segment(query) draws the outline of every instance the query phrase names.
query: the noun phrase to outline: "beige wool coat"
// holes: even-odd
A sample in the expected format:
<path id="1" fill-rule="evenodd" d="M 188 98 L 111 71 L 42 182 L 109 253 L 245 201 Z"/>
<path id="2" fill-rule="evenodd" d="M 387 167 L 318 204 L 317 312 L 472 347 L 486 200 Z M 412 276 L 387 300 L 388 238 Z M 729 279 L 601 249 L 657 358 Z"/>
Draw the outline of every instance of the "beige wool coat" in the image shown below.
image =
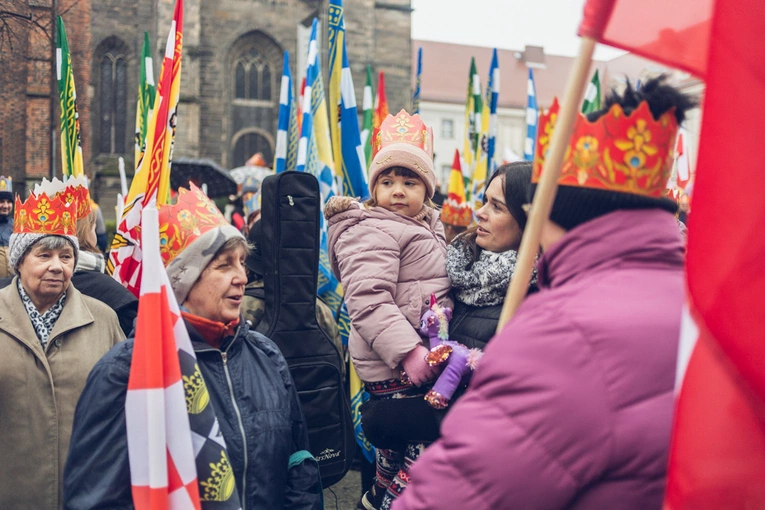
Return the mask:
<path id="1" fill-rule="evenodd" d="M 75 408 L 91 368 L 114 345 L 125 338 L 116 315 L 106 304 L 82 294 L 70 284 L 62 313 L 55 325 L 44 353 L 19 295 L 16 276 L 10 285 L 0 291 L 0 508 L 19 510 L 56 510 L 63 507 L 63 471 L 69 447 Z"/>

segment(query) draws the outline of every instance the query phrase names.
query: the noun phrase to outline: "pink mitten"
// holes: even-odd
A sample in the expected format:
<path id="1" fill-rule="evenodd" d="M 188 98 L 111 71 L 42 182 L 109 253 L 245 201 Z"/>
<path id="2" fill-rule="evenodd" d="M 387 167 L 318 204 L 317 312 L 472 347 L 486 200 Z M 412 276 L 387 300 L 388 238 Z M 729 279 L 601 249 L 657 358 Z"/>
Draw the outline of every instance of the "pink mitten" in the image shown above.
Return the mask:
<path id="1" fill-rule="evenodd" d="M 410 381 L 416 386 L 420 386 L 436 378 L 438 371 L 438 367 L 431 367 L 426 360 L 429 350 L 422 345 L 419 345 L 407 354 L 402 361 L 401 364 Z"/>

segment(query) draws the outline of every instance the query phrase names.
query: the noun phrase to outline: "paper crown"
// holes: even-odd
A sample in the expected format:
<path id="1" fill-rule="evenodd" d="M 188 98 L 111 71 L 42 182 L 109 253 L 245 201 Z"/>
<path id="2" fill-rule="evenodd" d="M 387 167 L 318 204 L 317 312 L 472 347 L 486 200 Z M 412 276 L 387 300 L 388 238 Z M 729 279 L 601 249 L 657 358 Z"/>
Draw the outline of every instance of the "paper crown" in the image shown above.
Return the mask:
<path id="1" fill-rule="evenodd" d="M 433 135 L 432 128 L 426 126 L 418 114 L 410 115 L 403 108 L 396 116 L 389 115 L 384 119 L 379 128 L 375 133 L 373 139 L 373 157 L 381 150 L 391 145 L 403 143 L 416 147 L 424 151 L 431 160 L 433 157 Z"/>
<path id="2" fill-rule="evenodd" d="M 36 196 L 33 192 L 23 204 L 18 196 L 16 197 L 14 219 L 14 233 L 34 233 L 50 235 L 76 236 L 76 225 L 77 219 L 76 210 L 77 206 L 76 202 L 68 203 L 61 197 L 57 196 L 51 198 L 45 193 Z"/>
<path id="3" fill-rule="evenodd" d="M 63 181 L 55 178 L 49 182 L 45 177 L 42 182 L 34 187 L 33 194 L 38 196 L 45 194 L 49 197 L 56 197 L 60 198 L 68 205 L 75 203 L 75 221 L 85 217 L 90 213 L 92 209 L 89 191 L 89 183 L 85 174 L 80 176 L 67 178 Z"/>
<path id="4" fill-rule="evenodd" d="M 593 123 L 579 113 L 565 155 L 558 184 L 562 185 L 629 193 L 654 198 L 662 198 L 671 171 L 672 153 L 678 126 L 672 107 L 655 121 L 647 102 L 643 101 L 630 115 L 626 115 L 619 104 L 615 104 L 603 115 Z M 559 111 L 559 104 L 555 99 L 549 111 L 540 115 L 532 177 L 532 183 L 538 183 L 542 171 Z"/>
<path id="5" fill-rule="evenodd" d="M 12 192 L 12 178 L 10 177 L 0 176 L 0 192 Z"/>
<path id="6" fill-rule="evenodd" d="M 229 224 L 213 202 L 197 187 L 189 182 L 190 189 L 179 188 L 178 198 L 176 203 L 172 205 L 163 205 L 159 207 L 160 239 L 160 252 L 165 266 L 197 239 L 207 232 L 217 227 Z"/>
<path id="7" fill-rule="evenodd" d="M 455 156 L 449 178 L 448 193 L 447 197 L 443 204 L 441 212 L 441 221 L 446 224 L 468 227 L 472 221 L 472 209 L 466 198 L 464 182 L 459 156 L 459 152 L 455 149 Z"/>

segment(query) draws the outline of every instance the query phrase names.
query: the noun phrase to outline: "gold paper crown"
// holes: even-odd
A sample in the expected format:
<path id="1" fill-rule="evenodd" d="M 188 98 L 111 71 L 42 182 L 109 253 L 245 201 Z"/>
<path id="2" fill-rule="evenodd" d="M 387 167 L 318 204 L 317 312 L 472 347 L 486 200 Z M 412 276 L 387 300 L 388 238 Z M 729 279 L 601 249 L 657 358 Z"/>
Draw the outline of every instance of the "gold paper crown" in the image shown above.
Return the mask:
<path id="1" fill-rule="evenodd" d="M 220 226 L 229 224 L 211 200 L 198 188 L 190 182 L 190 191 L 180 187 L 176 205 L 162 205 L 159 209 L 160 237 L 160 250 L 163 261 L 166 266 L 191 243 L 208 231 Z"/>
<path id="2" fill-rule="evenodd" d="M 14 233 L 34 233 L 50 235 L 76 236 L 76 213 L 77 203 L 65 203 L 62 197 L 56 196 L 50 198 L 45 192 L 38 196 L 32 193 L 23 204 L 17 195 L 15 202 L 14 225 Z"/>
<path id="3" fill-rule="evenodd" d="M 558 184 L 562 185 L 629 193 L 654 198 L 661 198 L 671 173 L 672 153 L 678 127 L 673 108 L 661 115 L 658 120 L 654 119 L 647 102 L 643 100 L 630 115 L 626 115 L 619 104 L 614 104 L 608 111 L 594 122 L 590 122 L 581 113 L 577 119 L 565 155 Z M 532 177 L 532 182 L 537 183 L 542 171 L 559 111 L 559 105 L 556 98 L 548 112 L 540 115 Z"/>
<path id="4" fill-rule="evenodd" d="M 426 126 L 418 114 L 410 115 L 403 108 L 396 116 L 388 115 L 383 121 L 373 137 L 373 157 L 381 150 L 390 145 L 402 143 L 414 146 L 426 152 L 426 153 L 431 160 L 433 156 L 433 137 L 432 128 Z"/>
<path id="5" fill-rule="evenodd" d="M 12 177 L 0 176 L 0 191 L 11 192 L 12 190 Z"/>
<path id="6" fill-rule="evenodd" d="M 48 196 L 61 198 L 67 205 L 75 204 L 75 221 L 86 217 L 92 210 L 90 197 L 88 187 L 88 179 L 83 175 L 67 178 L 63 181 L 55 178 L 49 182 L 45 177 L 41 184 L 36 184 L 33 193 L 38 196 L 44 193 Z"/>

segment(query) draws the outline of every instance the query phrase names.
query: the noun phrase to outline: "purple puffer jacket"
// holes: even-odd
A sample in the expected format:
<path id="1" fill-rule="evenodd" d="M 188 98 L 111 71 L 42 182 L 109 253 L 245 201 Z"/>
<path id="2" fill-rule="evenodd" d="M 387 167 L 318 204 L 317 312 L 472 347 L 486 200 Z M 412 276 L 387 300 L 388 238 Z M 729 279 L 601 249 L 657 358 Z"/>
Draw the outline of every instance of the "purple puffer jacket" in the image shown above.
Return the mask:
<path id="1" fill-rule="evenodd" d="M 442 438 L 425 452 L 410 471 L 411 483 L 393 506 L 394 510 L 447 508 L 460 509 L 660 509 L 663 495 L 673 404 L 673 388 L 683 295 L 683 246 L 674 216 L 661 210 L 618 211 L 572 229 L 539 260 L 539 292 L 526 299 L 504 331 L 489 344 L 467 392 L 447 416 L 442 427 Z"/>
<path id="2" fill-rule="evenodd" d="M 420 318 L 429 308 L 429 297 L 432 292 L 442 306 L 453 306 L 449 297 L 450 283 L 445 267 L 446 247 L 443 227 L 436 211 L 428 207 L 416 218 L 406 217 L 379 207 L 367 208 L 344 197 L 331 198 L 325 210 L 328 221 L 328 250 L 333 271 L 343 285 L 351 324 L 349 348 L 354 365 L 361 380 L 367 382 L 381 381 L 400 377 L 400 363 L 405 355 L 423 342 L 418 332 Z"/>

